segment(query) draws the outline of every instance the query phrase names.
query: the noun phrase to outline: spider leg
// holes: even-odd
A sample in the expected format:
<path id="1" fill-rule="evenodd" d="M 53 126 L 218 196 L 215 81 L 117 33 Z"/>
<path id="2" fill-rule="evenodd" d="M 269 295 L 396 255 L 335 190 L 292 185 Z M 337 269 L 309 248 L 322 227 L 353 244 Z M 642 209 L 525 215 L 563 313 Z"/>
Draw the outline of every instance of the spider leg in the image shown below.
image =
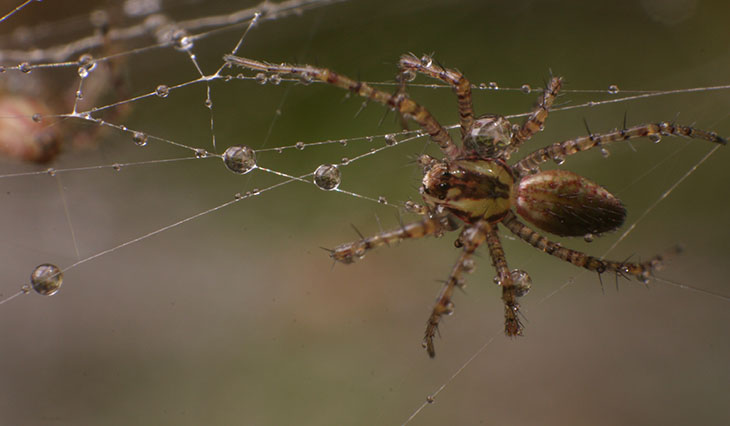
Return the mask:
<path id="1" fill-rule="evenodd" d="M 448 133 L 431 114 L 428 110 L 409 98 L 405 93 L 399 92 L 392 94 L 374 88 L 367 84 L 336 73 L 325 68 L 321 68 L 308 65 L 271 64 L 228 54 L 224 56 L 224 60 L 229 64 L 260 71 L 278 74 L 291 74 L 306 80 L 318 80 L 344 89 L 368 99 L 376 101 L 415 121 L 431 138 L 441 149 L 448 158 L 457 158 L 461 152 L 460 148 L 455 144 Z"/>
<path id="2" fill-rule="evenodd" d="M 463 140 L 474 122 L 474 116 L 471 89 L 471 84 L 459 71 L 442 67 L 434 62 L 429 56 L 425 55 L 420 59 L 412 54 L 406 54 L 400 57 L 399 65 L 401 73 L 412 71 L 418 72 L 443 81 L 451 86 L 456 94 L 460 120 L 461 136 Z"/>
<path id="3" fill-rule="evenodd" d="M 502 297 L 505 307 L 505 334 L 509 336 L 517 336 L 522 334 L 522 325 L 519 319 L 519 303 L 517 302 L 518 294 L 518 289 L 515 285 L 512 275 L 508 267 L 503 249 L 498 235 L 496 226 L 490 228 L 487 234 L 487 243 L 492 261 L 497 273 L 497 279 L 499 284 L 502 288 Z"/>
<path id="4" fill-rule="evenodd" d="M 655 269 L 660 266 L 663 259 L 662 256 L 657 256 L 645 262 L 635 263 L 624 261 L 620 262 L 600 259 L 575 250 L 563 247 L 559 244 L 549 240 L 520 221 L 514 213 L 510 210 L 501 223 L 508 228 L 511 232 L 524 241 L 536 248 L 572 264 L 601 274 L 606 271 L 614 271 L 617 275 L 625 276 L 630 275 L 644 282 L 648 280 Z"/>
<path id="5" fill-rule="evenodd" d="M 648 137 L 658 143 L 663 135 L 673 135 L 705 140 L 721 144 L 727 144 L 727 140 L 713 132 L 706 131 L 687 126 L 676 125 L 665 121 L 664 122 L 643 124 L 620 130 L 616 130 L 601 134 L 592 134 L 561 142 L 558 142 L 530 153 L 511 167 L 516 176 L 524 176 L 538 169 L 539 165 L 552 159 L 560 163 L 565 157 L 600 146 L 603 147 L 612 142 L 621 141 L 644 137 Z"/>
<path id="6" fill-rule="evenodd" d="M 415 239 L 430 236 L 438 236 L 442 234 L 446 231 L 454 230 L 456 226 L 453 218 L 447 215 L 440 215 L 434 214 L 427 217 L 420 221 L 404 225 L 396 229 L 382 232 L 370 237 L 364 238 L 353 242 L 342 244 L 331 251 L 330 256 L 337 261 L 347 264 L 352 263 L 358 259 L 362 258 L 370 250 L 385 245 L 389 245 L 407 239 Z"/>
<path id="7" fill-rule="evenodd" d="M 457 241 L 459 241 L 463 247 L 463 251 L 454 265 L 450 274 L 437 298 L 431 314 L 428 320 L 423 343 L 424 347 L 432 359 L 435 355 L 435 350 L 433 340 L 436 333 L 441 316 L 453 313 L 454 306 L 451 299 L 455 286 L 460 285 L 463 273 L 468 269 L 469 261 L 477 248 L 484 242 L 487 237 L 488 233 L 493 232 L 492 226 L 485 220 L 481 220 L 472 225 L 465 228 Z"/>
<path id="8" fill-rule="evenodd" d="M 538 99 L 537 105 L 530 116 L 516 132 L 512 135 L 511 144 L 505 151 L 503 155 L 507 160 L 511 154 L 517 151 L 523 143 L 530 139 L 534 134 L 542 130 L 549 111 L 555 100 L 562 85 L 562 77 L 553 77 Z"/>

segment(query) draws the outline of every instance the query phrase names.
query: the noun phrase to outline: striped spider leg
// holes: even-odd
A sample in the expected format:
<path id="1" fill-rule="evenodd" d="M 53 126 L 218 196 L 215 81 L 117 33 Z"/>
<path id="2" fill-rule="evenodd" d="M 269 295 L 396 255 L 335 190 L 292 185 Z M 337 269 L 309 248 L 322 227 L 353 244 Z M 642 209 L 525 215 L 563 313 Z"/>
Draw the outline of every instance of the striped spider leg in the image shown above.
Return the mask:
<path id="1" fill-rule="evenodd" d="M 383 104 L 417 123 L 438 144 L 445 156 L 442 160 L 421 154 L 418 162 L 424 170 L 420 192 L 426 206 L 411 208 L 424 217 L 419 221 L 336 247 L 329 255 L 337 261 L 351 263 L 362 257 L 371 249 L 408 239 L 437 236 L 464 226 L 454 245 L 463 249 L 437 299 L 427 323 L 423 344 L 431 358 L 435 355 L 433 340 L 442 316 L 453 312 L 452 294 L 455 287 L 462 285 L 464 273 L 473 269 L 472 255 L 485 242 L 496 271 L 496 281 L 502 286 L 502 297 L 505 307 L 505 335 L 514 336 L 522 334 L 518 299 L 529 291 L 530 277 L 525 271 L 509 269 L 497 230 L 499 222 L 521 239 L 539 250 L 575 265 L 601 274 L 607 271 L 647 281 L 662 260 L 659 255 L 643 263 L 620 262 L 601 259 L 563 247 L 534 231 L 517 218 L 517 214 L 543 231 L 560 236 L 598 235 L 618 229 L 624 222 L 626 211 L 620 200 L 603 187 L 577 174 L 564 170 L 540 171 L 539 165 L 551 159 L 560 164 L 568 156 L 613 142 L 645 137 L 656 141 L 663 135 L 678 135 L 723 144 L 727 141 L 714 133 L 666 122 L 645 124 L 601 134 L 594 134 L 556 143 L 535 151 L 510 166 L 506 162 L 519 147 L 542 128 L 562 84 L 560 76 L 552 78 L 538 100 L 538 104 L 522 126 L 513 126 L 506 118 L 496 115 L 474 116 L 471 95 L 471 84 L 460 72 L 437 65 L 427 56 L 421 60 L 410 54 L 400 58 L 401 83 L 417 72 L 447 82 L 455 91 L 458 103 L 462 141 L 461 147 L 455 144 L 448 133 L 426 109 L 410 99 L 404 90 L 390 94 L 326 69 L 305 65 L 273 64 L 227 55 L 223 58 L 229 64 L 269 73 L 294 75 L 309 81 L 314 79 L 339 87 Z"/>
<path id="2" fill-rule="evenodd" d="M 404 93 L 391 94 L 372 87 L 366 83 L 357 81 L 324 68 L 320 68 L 309 65 L 272 64 L 239 57 L 232 55 L 225 55 L 224 60 L 229 64 L 260 71 L 277 74 L 291 74 L 308 81 L 317 80 L 342 88 L 363 97 L 380 103 L 396 111 L 402 115 L 418 123 L 421 127 L 441 149 L 447 157 L 452 158 L 459 156 L 461 150 L 453 141 L 448 133 L 430 113 L 429 111 L 412 100 Z"/>

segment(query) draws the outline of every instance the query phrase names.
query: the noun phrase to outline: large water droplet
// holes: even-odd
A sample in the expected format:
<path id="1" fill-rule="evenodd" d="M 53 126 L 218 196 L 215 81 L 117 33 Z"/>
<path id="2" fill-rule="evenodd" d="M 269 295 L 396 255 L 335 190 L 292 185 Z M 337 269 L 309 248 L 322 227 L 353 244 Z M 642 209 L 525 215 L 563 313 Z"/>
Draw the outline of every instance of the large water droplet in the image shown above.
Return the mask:
<path id="1" fill-rule="evenodd" d="M 267 80 L 266 74 L 262 73 L 264 72 L 260 72 L 255 75 L 255 81 L 258 83 L 263 85 L 266 84 Z"/>
<path id="2" fill-rule="evenodd" d="M 52 264 L 41 264 L 35 268 L 30 277 L 31 285 L 36 292 L 42 295 L 49 296 L 55 294 L 59 289 L 63 281 L 63 275 L 60 268 Z"/>
<path id="3" fill-rule="evenodd" d="M 225 165 L 228 169 L 234 173 L 241 174 L 246 174 L 256 167 L 255 151 L 248 146 L 240 145 L 236 145 L 227 148 L 222 157 Z"/>
<path id="4" fill-rule="evenodd" d="M 384 136 L 384 137 L 386 145 L 391 146 L 395 145 L 398 141 L 395 135 L 393 134 L 388 134 Z"/>
<path id="5" fill-rule="evenodd" d="M 433 60 L 431 56 L 429 55 L 424 54 L 420 59 L 421 65 L 425 67 L 429 67 L 432 66 Z"/>
<path id="6" fill-rule="evenodd" d="M 320 189 L 328 191 L 338 188 L 341 182 L 341 174 L 339 169 L 337 166 L 330 164 L 322 164 L 314 171 L 314 182 Z"/>
<path id="7" fill-rule="evenodd" d="M 515 269 L 510 272 L 513 283 L 515 290 L 515 295 L 518 297 L 522 297 L 528 294 L 531 288 L 531 278 L 527 272 L 523 270 Z"/>
<path id="8" fill-rule="evenodd" d="M 155 94 L 159 97 L 164 98 L 168 97 L 170 89 L 167 85 L 158 85 L 156 88 Z"/>
<path id="9" fill-rule="evenodd" d="M 141 132 L 134 132 L 133 135 L 133 140 L 136 145 L 142 147 L 147 145 L 148 141 L 148 136 L 145 134 Z"/>

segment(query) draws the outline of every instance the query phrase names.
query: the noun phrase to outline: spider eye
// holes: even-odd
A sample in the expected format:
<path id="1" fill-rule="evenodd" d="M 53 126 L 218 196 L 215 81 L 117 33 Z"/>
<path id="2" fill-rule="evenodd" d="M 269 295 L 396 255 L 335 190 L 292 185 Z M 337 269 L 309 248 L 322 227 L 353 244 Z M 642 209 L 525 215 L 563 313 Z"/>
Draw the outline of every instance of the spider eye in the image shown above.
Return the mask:
<path id="1" fill-rule="evenodd" d="M 449 187 L 448 183 L 443 182 L 438 184 L 438 188 L 443 191 L 445 191 L 449 189 Z"/>

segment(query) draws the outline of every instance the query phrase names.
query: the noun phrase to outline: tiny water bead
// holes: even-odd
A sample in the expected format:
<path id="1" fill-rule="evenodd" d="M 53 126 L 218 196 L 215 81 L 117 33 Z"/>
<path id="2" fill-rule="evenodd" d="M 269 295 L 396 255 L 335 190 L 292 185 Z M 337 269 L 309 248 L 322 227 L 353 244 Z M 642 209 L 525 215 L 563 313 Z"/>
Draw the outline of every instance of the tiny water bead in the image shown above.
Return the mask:
<path id="1" fill-rule="evenodd" d="M 617 85 L 613 84 L 610 84 L 608 88 L 608 93 L 611 94 L 615 94 L 619 93 L 619 89 Z"/>
<path id="2" fill-rule="evenodd" d="M 244 145 L 235 145 L 226 149 L 222 157 L 225 166 L 232 172 L 238 174 L 246 174 L 256 167 L 255 151 L 249 147 Z"/>
<path id="3" fill-rule="evenodd" d="M 304 142 L 300 141 L 295 144 L 295 148 L 299 150 L 303 150 L 305 147 L 305 146 Z"/>
<path id="4" fill-rule="evenodd" d="M 529 94 L 531 91 L 532 90 L 530 85 L 528 84 L 523 84 L 521 87 L 521 91 L 526 94 Z"/>
<path id="5" fill-rule="evenodd" d="M 93 58 L 90 54 L 84 54 L 79 58 L 78 63 L 79 66 L 77 70 L 79 77 L 83 79 L 87 78 L 92 71 L 96 68 L 96 63 Z"/>
<path id="6" fill-rule="evenodd" d="M 393 134 L 388 134 L 384 136 L 384 137 L 386 145 L 391 146 L 395 145 L 398 141 L 395 135 Z"/>
<path id="7" fill-rule="evenodd" d="M 274 85 L 278 85 L 280 84 L 282 80 L 280 75 L 278 74 L 272 74 L 268 79 L 269 82 Z"/>
<path id="8" fill-rule="evenodd" d="M 161 98 L 167 98 L 169 95 L 170 88 L 166 85 L 158 85 L 155 92 L 156 96 L 160 97 Z"/>
<path id="9" fill-rule="evenodd" d="M 649 140 L 650 140 L 654 143 L 658 143 L 662 140 L 662 136 L 659 134 L 652 134 L 648 136 Z"/>
<path id="10" fill-rule="evenodd" d="M 50 264 L 41 264 L 35 268 L 30 277 L 31 284 L 33 288 L 37 293 L 46 296 L 54 295 L 59 289 L 63 281 L 63 275 L 60 269 L 56 265 Z"/>
<path id="11" fill-rule="evenodd" d="M 266 84 L 267 80 L 267 78 L 265 74 L 261 72 L 255 75 L 255 81 L 258 83 L 263 85 Z"/>
<path id="12" fill-rule="evenodd" d="M 133 140 L 136 145 L 142 147 L 147 145 L 148 141 L 148 136 L 145 134 L 141 132 L 134 132 L 133 135 Z"/>
<path id="13" fill-rule="evenodd" d="M 32 115 L 32 121 L 37 122 L 35 123 L 40 123 L 42 120 L 42 116 L 40 113 L 36 113 Z"/>
<path id="14" fill-rule="evenodd" d="M 314 171 L 314 182 L 316 186 L 323 190 L 329 191 L 338 188 L 341 182 L 341 173 L 339 169 L 336 165 L 328 164 L 322 164 Z"/>
<path id="15" fill-rule="evenodd" d="M 30 73 L 32 69 L 31 65 L 27 62 L 22 62 L 24 63 L 19 64 L 18 68 L 21 72 L 26 73 Z"/>

